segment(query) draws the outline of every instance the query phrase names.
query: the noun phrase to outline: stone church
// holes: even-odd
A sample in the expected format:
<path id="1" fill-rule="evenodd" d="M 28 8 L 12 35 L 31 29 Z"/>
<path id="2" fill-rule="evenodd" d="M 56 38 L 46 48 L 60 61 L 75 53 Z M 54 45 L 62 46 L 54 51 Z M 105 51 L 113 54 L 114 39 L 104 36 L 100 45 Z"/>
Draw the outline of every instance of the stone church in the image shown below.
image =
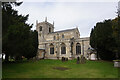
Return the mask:
<path id="1" fill-rule="evenodd" d="M 90 46 L 89 43 L 89 37 L 81 38 L 80 39 L 80 34 L 78 28 L 69 29 L 60 31 L 54 31 L 54 23 L 52 24 L 48 22 L 47 23 L 47 19 L 46 17 L 45 21 L 38 23 L 38 21 L 36 21 L 36 29 L 38 33 L 38 41 L 39 43 L 38 48 L 38 52 L 37 56 L 40 60 L 40 58 L 49 59 L 62 59 L 60 58 L 65 57 L 69 59 L 73 59 L 77 57 L 78 56 L 83 55 L 86 59 L 88 56 L 87 51 Z"/>

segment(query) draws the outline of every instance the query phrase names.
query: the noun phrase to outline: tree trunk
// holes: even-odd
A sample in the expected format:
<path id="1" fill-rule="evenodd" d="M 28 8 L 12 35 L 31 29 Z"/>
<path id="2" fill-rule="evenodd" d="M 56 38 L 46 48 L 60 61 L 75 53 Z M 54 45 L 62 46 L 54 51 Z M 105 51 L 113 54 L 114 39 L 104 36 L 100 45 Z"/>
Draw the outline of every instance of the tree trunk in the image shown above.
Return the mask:
<path id="1" fill-rule="evenodd" d="M 3 60 L 3 53 L 2 55 L 2 62 Z"/>
<path id="2" fill-rule="evenodd" d="M 99 55 L 98 50 L 96 50 L 97 52 L 96 51 L 97 56 L 97 60 L 99 60 Z"/>

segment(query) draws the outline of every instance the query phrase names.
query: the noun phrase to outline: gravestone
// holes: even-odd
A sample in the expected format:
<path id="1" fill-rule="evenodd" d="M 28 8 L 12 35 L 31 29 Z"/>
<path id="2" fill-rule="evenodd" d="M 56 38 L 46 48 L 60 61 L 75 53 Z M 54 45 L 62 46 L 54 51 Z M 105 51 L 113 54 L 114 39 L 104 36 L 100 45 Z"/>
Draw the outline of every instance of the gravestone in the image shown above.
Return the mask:
<path id="1" fill-rule="evenodd" d="M 86 60 L 84 56 L 82 54 L 81 56 L 80 63 L 82 64 L 86 63 Z"/>
<path id="2" fill-rule="evenodd" d="M 83 64 L 86 63 L 86 60 L 84 56 L 83 59 Z"/>
<path id="3" fill-rule="evenodd" d="M 56 58 L 59 60 L 59 57 Z"/>
<path id="4" fill-rule="evenodd" d="M 77 57 L 77 64 L 81 63 L 80 62 L 80 57 Z"/>
<path id="5" fill-rule="evenodd" d="M 62 59 L 62 62 L 68 61 L 68 58 L 62 57 L 61 61 Z"/>
<path id="6" fill-rule="evenodd" d="M 65 61 L 68 61 L 68 58 L 65 58 Z"/>
<path id="7" fill-rule="evenodd" d="M 64 61 L 64 57 L 63 56 L 61 60 L 62 60 L 63 63 Z"/>
<path id="8" fill-rule="evenodd" d="M 65 62 L 65 57 L 62 57 L 62 62 Z"/>
<path id="9" fill-rule="evenodd" d="M 114 67 L 119 67 L 120 69 L 120 60 L 116 61 L 118 60 L 114 60 Z"/>

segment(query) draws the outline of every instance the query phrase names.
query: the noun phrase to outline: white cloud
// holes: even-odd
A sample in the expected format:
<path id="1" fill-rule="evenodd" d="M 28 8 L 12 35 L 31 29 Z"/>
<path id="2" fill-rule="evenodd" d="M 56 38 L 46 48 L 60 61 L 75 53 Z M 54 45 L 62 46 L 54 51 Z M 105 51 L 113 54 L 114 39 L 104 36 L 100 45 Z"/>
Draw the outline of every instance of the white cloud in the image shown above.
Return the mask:
<path id="1" fill-rule="evenodd" d="M 29 18 L 28 23 L 34 24 L 34 27 L 31 29 L 35 29 L 35 24 L 37 19 L 40 22 L 44 21 L 46 16 L 48 17 L 48 20 L 51 24 L 54 20 L 55 22 L 55 30 L 61 30 L 71 28 L 78 27 L 81 34 L 81 37 L 89 36 L 90 34 L 91 28 L 94 27 L 95 23 L 101 21 L 103 21 L 105 19 L 115 18 L 116 14 L 115 14 L 117 3 L 117 2 L 99 2 L 83 2 L 85 3 L 79 2 L 32 2 L 24 2 L 21 6 L 16 8 L 18 10 L 20 15 L 21 13 L 25 15 L 25 14 L 29 14 Z"/>

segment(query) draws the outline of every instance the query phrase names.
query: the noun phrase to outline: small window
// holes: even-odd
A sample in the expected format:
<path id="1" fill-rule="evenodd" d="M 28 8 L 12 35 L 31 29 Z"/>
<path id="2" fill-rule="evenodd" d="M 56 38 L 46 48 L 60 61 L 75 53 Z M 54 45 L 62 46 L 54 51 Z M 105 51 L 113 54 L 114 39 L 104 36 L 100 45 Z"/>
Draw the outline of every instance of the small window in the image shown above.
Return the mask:
<path id="1" fill-rule="evenodd" d="M 49 28 L 49 32 L 51 32 L 51 28 Z"/>
<path id="2" fill-rule="evenodd" d="M 63 33 L 62 38 L 64 38 L 64 34 Z"/>
<path id="3" fill-rule="evenodd" d="M 42 26 L 40 26 L 39 30 L 42 31 Z"/>

